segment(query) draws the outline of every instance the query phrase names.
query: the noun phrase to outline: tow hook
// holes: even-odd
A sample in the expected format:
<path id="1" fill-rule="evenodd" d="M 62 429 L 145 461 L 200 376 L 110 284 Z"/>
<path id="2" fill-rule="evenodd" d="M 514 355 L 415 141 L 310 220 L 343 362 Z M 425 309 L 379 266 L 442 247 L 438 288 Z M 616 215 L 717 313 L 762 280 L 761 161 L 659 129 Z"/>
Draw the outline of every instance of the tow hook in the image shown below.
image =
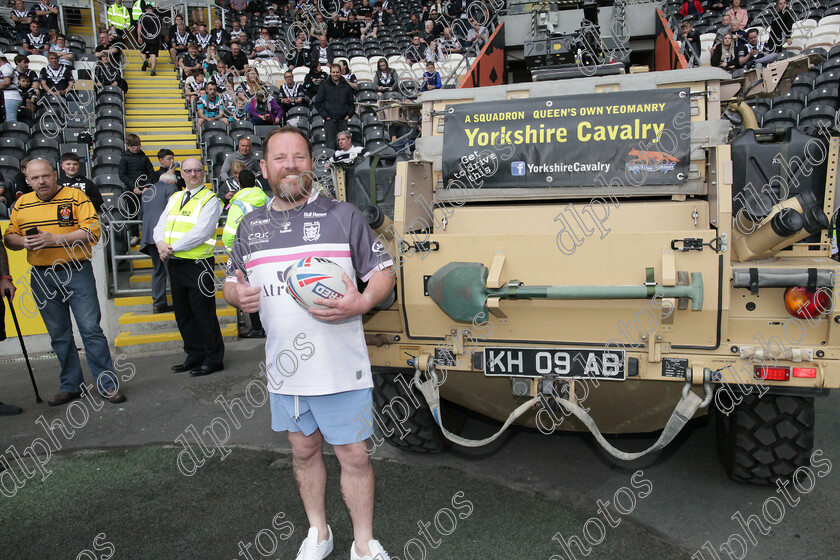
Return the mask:
<path id="1" fill-rule="evenodd" d="M 703 369 L 703 386 L 705 393 L 704 399 L 700 405 L 701 408 L 708 406 L 712 399 L 713 394 L 711 384 L 712 373 L 709 367 Z M 685 376 L 686 381 L 682 390 L 682 397 L 685 398 L 688 394 L 693 384 L 693 372 L 692 368 L 687 368 Z"/>

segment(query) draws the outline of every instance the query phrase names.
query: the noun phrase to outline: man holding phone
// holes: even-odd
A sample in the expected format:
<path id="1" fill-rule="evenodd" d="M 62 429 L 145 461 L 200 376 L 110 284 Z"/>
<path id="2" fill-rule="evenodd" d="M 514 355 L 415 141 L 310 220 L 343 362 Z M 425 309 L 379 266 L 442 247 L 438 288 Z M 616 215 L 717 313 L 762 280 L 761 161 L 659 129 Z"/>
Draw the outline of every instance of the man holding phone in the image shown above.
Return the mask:
<path id="1" fill-rule="evenodd" d="M 100 394 L 111 403 L 120 403 L 127 400 L 118 387 L 107 340 L 99 324 L 101 316 L 94 275 L 91 263 L 92 247 L 99 239 L 101 233 L 99 219 L 91 201 L 82 190 L 58 185 L 56 171 L 48 161 L 34 158 L 26 167 L 26 176 L 34 191 L 20 197 L 11 213 L 11 221 L 3 239 L 10 250 L 27 250 L 27 261 L 32 265 L 30 283 L 32 294 L 50 336 L 52 347 L 61 363 L 60 391 L 47 401 L 50 406 L 62 405 L 81 397 L 83 390 L 90 395 L 92 387 L 85 384 L 77 349 L 74 341 L 70 311 L 76 320 L 85 349 L 87 361 Z"/>

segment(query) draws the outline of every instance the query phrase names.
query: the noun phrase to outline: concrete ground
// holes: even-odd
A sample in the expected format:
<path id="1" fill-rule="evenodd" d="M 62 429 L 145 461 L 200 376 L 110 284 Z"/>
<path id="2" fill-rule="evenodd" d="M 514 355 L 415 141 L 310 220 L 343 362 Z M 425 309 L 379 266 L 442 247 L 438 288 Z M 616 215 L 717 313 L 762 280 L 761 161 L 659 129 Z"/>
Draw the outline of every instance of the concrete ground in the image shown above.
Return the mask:
<path id="1" fill-rule="evenodd" d="M 475 510 L 492 514 L 474 517 L 479 532 L 457 530 L 449 537 L 450 547 L 428 548 L 425 558 L 569 558 L 556 537 L 598 540 L 599 525 L 607 528 L 600 545 L 569 550 L 576 558 L 611 558 L 718 558 L 705 551 L 695 554 L 708 541 L 721 560 L 728 558 L 720 547 L 731 546 L 735 558 L 802 560 L 835 558 L 840 480 L 836 468 L 822 469 L 809 493 L 792 492 L 795 506 L 787 505 L 778 523 L 762 523 L 770 532 L 763 536 L 753 518 L 754 544 L 732 515 L 779 517 L 767 499 L 777 495 L 774 488 L 739 485 L 726 479 L 714 451 L 713 421 L 693 421 L 680 438 L 661 454 L 627 465 L 609 461 L 587 434 L 544 435 L 532 430 L 514 429 L 490 446 L 475 450 L 457 448 L 441 455 L 415 455 L 383 445 L 373 453 L 381 479 L 376 522 L 393 557 L 420 558 L 420 551 L 404 547 L 417 532 L 416 522 L 433 518 L 458 487 L 471 488 Z M 95 410 L 96 401 L 55 408 L 35 403 L 25 364 L 21 361 L 0 361 L 0 400 L 24 407 L 22 415 L 0 418 L 0 441 L 7 457 L 48 436 L 42 424 L 75 423 L 72 433 L 53 429 L 52 449 L 61 448 L 45 467 L 57 470 L 46 482 L 25 484 L 18 496 L 1 498 L 8 504 L 27 494 L 34 501 L 64 496 L 79 468 L 113 473 L 147 464 L 207 495 L 207 484 L 227 484 L 230 477 L 248 476 L 246 466 L 274 464 L 287 473 L 276 484 L 291 487 L 286 439 L 270 431 L 267 405 L 255 409 L 249 419 L 241 408 L 227 415 L 220 402 L 243 396 L 250 381 L 259 377 L 262 341 L 240 341 L 228 348 L 226 370 L 201 379 L 168 371 L 184 357 L 174 353 L 115 357 L 128 402 Z M 106 526 L 85 520 L 86 531 L 60 550 L 33 548 L 21 556 L 21 544 L 8 536 L 32 529 L 32 519 L 22 515 L 0 521 L 0 550 L 10 544 L 19 558 L 75 557 L 100 530 L 111 536 Z M 838 396 L 818 400 L 816 447 L 833 466 L 840 462 Z M 182 508 L 176 498 L 186 491 L 173 482 L 166 492 L 149 496 L 133 485 L 125 492 L 142 507 L 130 514 L 155 525 L 156 518 L 145 520 L 143 513 Z M 236 538 L 226 547 L 197 530 L 193 548 L 178 546 L 178 558 L 236 557 Z M 92 461 L 89 455 L 69 461 L 63 455 L 82 450 L 117 450 L 147 446 L 172 446 L 171 450 L 152 450 L 129 461 L 108 466 L 114 454 L 103 454 L 101 468 L 95 461 L 78 466 L 75 461 Z M 31 362 L 44 400 L 58 390 L 57 361 L 52 357 Z M 236 519 L 225 508 L 244 507 L 257 498 L 220 492 L 228 501 L 210 500 L 206 506 L 232 527 Z M 210 427 L 223 439 L 223 424 L 233 425 L 227 445 L 231 451 L 222 462 L 217 448 L 209 458 L 202 454 L 193 434 L 198 432 L 209 453 L 213 448 Z M 498 426 L 478 419 L 469 419 L 464 434 L 478 439 L 492 433 Z M 621 437 L 612 442 L 622 449 L 641 449 L 654 441 L 653 437 Z M 291 491 L 286 509 L 300 532 L 306 527 L 301 508 Z M 121 508 L 130 506 L 104 497 L 103 519 L 122 519 Z M 623 503 L 624 515 L 614 513 L 608 527 L 598 500 Z M 286 543 L 282 557 L 295 557 L 298 534 Z M 160 557 L 150 552 L 137 556 L 124 548 L 114 558 Z M 181 442 L 188 442 L 193 456 L 187 455 Z M 331 504 L 338 505 L 340 497 L 332 493 Z M 401 484 L 387 483 L 386 477 L 395 477 Z M 119 484 L 133 484 L 120 475 Z M 249 531 L 237 525 L 238 535 Z M 48 532 L 50 524 L 37 529 Z"/>

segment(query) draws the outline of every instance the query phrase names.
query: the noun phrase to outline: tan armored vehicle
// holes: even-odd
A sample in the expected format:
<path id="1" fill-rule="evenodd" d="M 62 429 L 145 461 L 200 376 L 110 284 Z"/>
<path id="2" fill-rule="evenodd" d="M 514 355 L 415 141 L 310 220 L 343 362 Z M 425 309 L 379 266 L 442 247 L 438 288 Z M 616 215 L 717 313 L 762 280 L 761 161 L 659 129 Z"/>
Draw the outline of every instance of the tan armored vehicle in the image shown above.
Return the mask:
<path id="1" fill-rule="evenodd" d="M 416 110 L 422 130 L 413 159 L 390 157 L 335 173 L 338 196 L 366 210 L 383 246 L 397 263 L 396 298 L 365 318 L 366 337 L 375 371 L 377 413 L 387 441 L 415 451 L 440 451 L 446 442 L 438 424 L 457 432 L 437 405 L 436 396 L 499 421 L 513 421 L 545 432 L 591 430 L 610 453 L 625 460 L 642 455 L 617 451 L 599 435 L 664 431 L 652 450 L 663 448 L 690 417 L 716 411 L 720 457 L 728 475 L 737 480 L 764 483 L 789 475 L 812 459 L 815 399 L 840 385 L 840 319 L 833 291 L 838 263 L 831 258 L 830 220 L 834 207 L 838 145 L 830 126 L 755 129 L 766 98 L 784 99 L 796 75 L 808 70 L 808 59 L 801 57 L 734 81 L 722 71 L 709 68 L 423 93 L 417 104 L 385 109 L 381 118 L 408 122 Z M 417 390 L 407 390 L 415 375 L 432 405 L 431 411 Z"/>

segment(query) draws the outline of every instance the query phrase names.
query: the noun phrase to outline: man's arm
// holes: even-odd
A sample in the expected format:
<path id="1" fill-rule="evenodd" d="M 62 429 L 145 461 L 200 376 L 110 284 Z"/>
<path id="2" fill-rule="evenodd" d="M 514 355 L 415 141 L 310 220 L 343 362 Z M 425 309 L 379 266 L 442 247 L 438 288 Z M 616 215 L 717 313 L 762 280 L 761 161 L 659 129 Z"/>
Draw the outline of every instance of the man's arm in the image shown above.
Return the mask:
<path id="1" fill-rule="evenodd" d="M 233 160 L 233 154 L 228 154 L 225 159 L 222 167 L 219 174 L 220 178 L 224 181 L 230 180 L 230 170 L 232 166 Z"/>

